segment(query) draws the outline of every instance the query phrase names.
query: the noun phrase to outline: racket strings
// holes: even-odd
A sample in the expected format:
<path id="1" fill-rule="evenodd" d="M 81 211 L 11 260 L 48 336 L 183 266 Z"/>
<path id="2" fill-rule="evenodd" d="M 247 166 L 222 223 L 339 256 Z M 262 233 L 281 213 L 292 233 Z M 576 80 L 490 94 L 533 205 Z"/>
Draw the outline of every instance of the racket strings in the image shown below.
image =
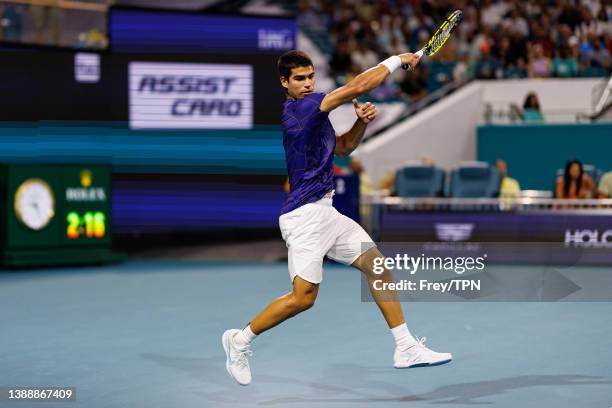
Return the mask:
<path id="1" fill-rule="evenodd" d="M 430 44 L 428 48 L 430 48 L 429 55 L 433 54 L 440 48 L 441 48 L 448 39 L 456 26 L 460 20 L 455 19 L 454 21 L 446 21 L 440 29 L 434 35 L 430 41 Z"/>

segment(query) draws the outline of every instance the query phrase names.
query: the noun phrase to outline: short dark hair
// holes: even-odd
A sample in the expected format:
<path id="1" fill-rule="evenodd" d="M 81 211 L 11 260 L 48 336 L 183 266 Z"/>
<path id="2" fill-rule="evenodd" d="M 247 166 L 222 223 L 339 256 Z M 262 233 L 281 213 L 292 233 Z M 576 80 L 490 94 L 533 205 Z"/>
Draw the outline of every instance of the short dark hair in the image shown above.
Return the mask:
<path id="1" fill-rule="evenodd" d="M 299 51 L 295 50 L 291 50 L 280 56 L 278 60 L 277 65 L 279 75 L 289 80 L 291 73 L 292 68 L 314 66 L 311 59 L 306 53 Z"/>

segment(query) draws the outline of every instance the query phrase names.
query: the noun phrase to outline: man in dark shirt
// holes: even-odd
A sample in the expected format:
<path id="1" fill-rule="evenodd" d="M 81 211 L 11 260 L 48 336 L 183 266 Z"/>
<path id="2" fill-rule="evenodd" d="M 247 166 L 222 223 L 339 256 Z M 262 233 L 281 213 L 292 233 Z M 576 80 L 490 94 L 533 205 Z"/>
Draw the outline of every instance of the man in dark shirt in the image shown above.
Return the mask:
<path id="1" fill-rule="evenodd" d="M 258 335 L 313 305 L 323 276 L 323 260 L 325 256 L 354 267 L 366 274 L 372 294 L 396 340 L 394 367 L 401 368 L 441 364 L 452 360 L 451 353 L 437 353 L 425 347 L 423 340 L 415 339 L 408 329 L 395 291 L 376 291 L 371 284 L 375 279 L 392 282 L 389 271 L 375 272 L 373 260 L 385 258 L 360 225 L 337 211 L 332 205 L 333 187 L 333 155 L 347 156 L 360 144 L 368 123 L 376 117 L 376 108 L 371 103 L 359 104 L 356 98 L 383 83 L 389 74 L 403 64 L 414 66 L 420 61 L 417 55 L 410 53 L 393 56 L 360 74 L 345 85 L 327 94 L 314 92 L 314 67 L 308 55 L 298 51 L 291 51 L 280 57 L 278 64 L 281 85 L 286 89 L 287 94 L 282 117 L 283 138 L 291 191 L 282 207 L 279 222 L 282 235 L 288 247 L 288 264 L 293 290 L 272 302 L 242 330 L 232 329 L 224 332 L 222 342 L 226 355 L 226 370 L 240 385 L 247 385 L 252 381 L 248 358 L 251 354 L 250 343 Z M 345 134 L 337 136 L 328 117 L 329 112 L 347 101 L 352 101 L 358 118 L 352 128 Z"/>

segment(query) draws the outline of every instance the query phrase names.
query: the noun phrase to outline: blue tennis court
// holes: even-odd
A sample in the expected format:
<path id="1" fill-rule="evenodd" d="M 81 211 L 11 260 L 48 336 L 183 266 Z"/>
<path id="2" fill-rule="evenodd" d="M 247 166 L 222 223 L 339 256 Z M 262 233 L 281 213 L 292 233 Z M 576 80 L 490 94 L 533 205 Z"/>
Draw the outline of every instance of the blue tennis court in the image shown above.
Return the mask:
<path id="1" fill-rule="evenodd" d="M 375 304 L 361 302 L 358 272 L 344 266 L 328 265 L 315 307 L 254 340 L 252 361 L 253 381 L 249 387 L 240 387 L 226 374 L 220 337 L 225 328 L 241 327 L 270 300 L 290 289 L 285 263 L 249 263 L 134 261 L 115 266 L 10 272 L 0 273 L 0 316 L 5 325 L 0 338 L 2 376 L 1 387 L 68 386 L 76 388 L 76 401 L 64 405 L 83 407 L 240 407 L 263 406 L 296 407 L 385 407 L 390 405 L 418 407 L 446 404 L 453 406 L 484 405 L 499 407 L 608 407 L 612 400 L 611 303 L 425 303 L 403 304 L 410 328 L 417 336 L 428 336 L 431 347 L 454 354 L 454 362 L 438 367 L 402 370 L 392 369 L 393 340 Z M 5 403 L 1 406 L 24 406 Z"/>

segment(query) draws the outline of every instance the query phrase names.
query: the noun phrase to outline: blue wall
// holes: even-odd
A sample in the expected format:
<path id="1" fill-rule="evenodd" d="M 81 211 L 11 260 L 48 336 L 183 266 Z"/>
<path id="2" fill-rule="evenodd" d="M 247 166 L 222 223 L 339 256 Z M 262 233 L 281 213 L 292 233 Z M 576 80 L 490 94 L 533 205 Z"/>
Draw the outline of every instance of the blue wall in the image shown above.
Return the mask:
<path id="1" fill-rule="evenodd" d="M 591 164 L 604 171 L 612 170 L 612 124 L 574 124 L 492 125 L 480 126 L 477 130 L 477 159 L 493 163 L 499 158 L 506 160 L 509 170 L 509 175 L 519 181 L 522 189 L 528 189 L 551 190 L 554 185 L 557 169 L 564 167 L 567 160 L 577 158 L 585 164 Z"/>
<path id="2" fill-rule="evenodd" d="M 85 123 L 51 122 L 17 123 L 5 122 L 0 124 L 0 162 L 7 163 L 30 162 L 57 163 L 98 163 L 111 164 L 115 172 L 161 173 L 184 172 L 188 173 L 281 175 L 286 173 L 280 126 L 260 126 L 248 131 L 240 130 L 130 130 L 125 123 Z"/>

